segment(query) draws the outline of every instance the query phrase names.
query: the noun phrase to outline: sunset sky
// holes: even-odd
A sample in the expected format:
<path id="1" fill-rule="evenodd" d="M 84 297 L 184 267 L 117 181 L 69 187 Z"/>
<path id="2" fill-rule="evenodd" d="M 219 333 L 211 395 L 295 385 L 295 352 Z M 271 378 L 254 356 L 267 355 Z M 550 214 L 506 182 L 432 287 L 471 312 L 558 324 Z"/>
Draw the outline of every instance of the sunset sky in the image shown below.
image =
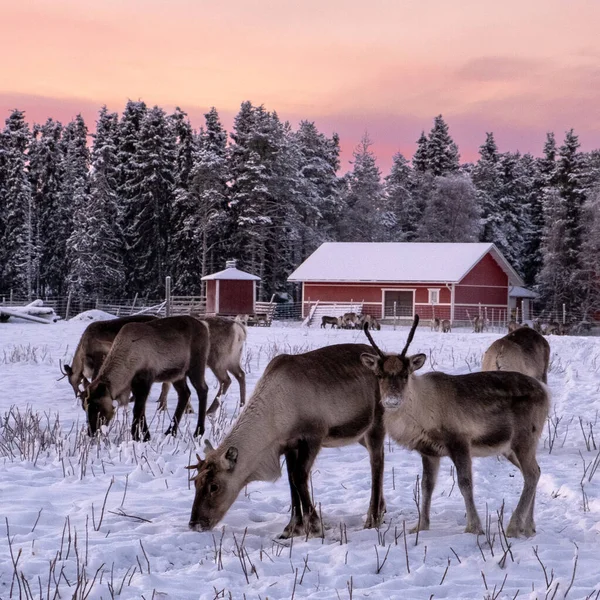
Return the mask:
<path id="1" fill-rule="evenodd" d="M 311 119 L 324 133 L 338 132 L 342 141 L 345 166 L 362 134 L 368 130 L 385 175 L 396 150 L 410 157 L 422 128 L 429 132 L 435 115 L 443 113 L 464 160 L 474 160 L 487 131 L 494 131 L 501 150 L 541 151 L 547 131 L 554 130 L 561 141 L 566 129 L 575 128 L 585 149 L 600 147 L 600 2 L 596 0 L 424 0 L 416 1 L 386 0 L 219 0 L 0 0 L 0 114 L 3 122 L 11 108 L 25 109 L 30 121 L 42 121 L 50 116 L 66 122 L 80 111 L 92 127 L 101 104 L 120 112 L 129 97 L 170 109 L 178 105 L 188 112 L 194 126 L 201 125 L 203 112 L 215 105 L 228 129 L 242 100 L 264 105 L 296 125 L 299 119 Z"/>

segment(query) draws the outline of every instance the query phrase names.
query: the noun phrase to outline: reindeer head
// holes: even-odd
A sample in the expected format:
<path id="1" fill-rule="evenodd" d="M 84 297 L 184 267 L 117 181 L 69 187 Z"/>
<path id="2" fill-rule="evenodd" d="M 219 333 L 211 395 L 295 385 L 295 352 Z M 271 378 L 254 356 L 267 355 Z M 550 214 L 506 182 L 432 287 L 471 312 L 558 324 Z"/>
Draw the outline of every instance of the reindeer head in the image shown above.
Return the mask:
<path id="1" fill-rule="evenodd" d="M 106 383 L 95 380 L 90 384 L 82 395 L 82 405 L 87 414 L 88 426 L 90 435 L 94 435 L 99 427 L 104 424 L 108 424 L 114 415 L 115 409 L 110 392 Z"/>
<path id="2" fill-rule="evenodd" d="M 195 485 L 195 495 L 189 525 L 190 529 L 197 531 L 204 531 L 212 529 L 223 517 L 237 497 L 240 488 L 235 484 L 233 474 L 237 464 L 238 452 L 237 448 L 230 446 L 224 454 L 219 450 L 214 450 L 207 439 L 205 443 L 207 453 L 204 461 L 197 454 L 198 464 L 188 466 L 187 469 L 197 469 L 197 473 L 192 479 Z"/>
<path id="3" fill-rule="evenodd" d="M 371 344 L 376 351 L 377 355 L 365 353 L 361 355 L 361 360 L 364 365 L 375 373 L 379 381 L 380 392 L 382 405 L 389 409 L 399 408 L 405 400 L 404 396 L 410 375 L 422 367 L 426 359 L 426 354 L 418 354 L 406 357 L 406 352 L 412 340 L 419 321 L 418 315 L 416 315 L 405 346 L 401 354 L 385 354 L 377 347 L 365 324 L 364 331 Z"/>

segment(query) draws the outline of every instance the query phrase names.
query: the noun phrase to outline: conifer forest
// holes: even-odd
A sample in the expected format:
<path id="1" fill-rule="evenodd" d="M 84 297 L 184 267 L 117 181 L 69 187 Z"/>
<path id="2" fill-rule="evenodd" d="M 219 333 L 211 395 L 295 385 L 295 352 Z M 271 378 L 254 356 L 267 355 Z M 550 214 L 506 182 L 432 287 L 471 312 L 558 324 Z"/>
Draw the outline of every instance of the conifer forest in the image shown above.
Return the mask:
<path id="1" fill-rule="evenodd" d="M 540 307 L 554 311 L 563 305 L 584 317 L 600 310 L 600 149 L 582 153 L 576 132 L 548 133 L 536 156 L 498 148 L 492 131 L 483 138 L 476 163 L 464 163 L 442 115 L 435 117 L 430 131 L 421 133 L 413 157 L 395 153 L 390 173 L 381 173 L 367 133 L 354 151 L 350 171 L 340 173 L 340 138 L 323 134 L 312 121 L 303 121 L 295 128 L 261 106 L 243 102 L 230 133 L 224 130 L 216 109 L 210 109 L 200 130 L 193 129 L 185 112 L 177 108 L 172 114 L 138 101 L 129 101 L 120 115 L 102 108 L 93 127 L 80 116 L 65 124 L 49 119 L 43 124 L 29 124 L 23 111 L 13 110 L 0 131 L 0 293 L 29 297 L 122 298 L 140 294 L 156 297 L 164 293 L 165 275 L 171 275 L 174 294 L 201 294 L 201 276 L 223 269 L 226 259 L 237 258 L 239 268 L 260 276 L 259 299 L 269 299 L 274 292 L 294 292 L 287 275 L 324 241 L 433 242 L 494 242 L 531 289 L 540 293 Z"/>

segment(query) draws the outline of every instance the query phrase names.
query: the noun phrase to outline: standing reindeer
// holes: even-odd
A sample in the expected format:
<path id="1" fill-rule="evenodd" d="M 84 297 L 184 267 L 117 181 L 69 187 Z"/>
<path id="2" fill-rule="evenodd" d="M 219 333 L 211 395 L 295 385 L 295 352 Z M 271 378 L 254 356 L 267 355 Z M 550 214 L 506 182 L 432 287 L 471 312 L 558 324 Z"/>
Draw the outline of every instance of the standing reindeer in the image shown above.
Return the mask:
<path id="1" fill-rule="evenodd" d="M 332 329 L 336 327 L 339 328 L 340 326 L 340 319 L 339 317 L 329 316 L 322 316 L 321 321 L 321 328 L 326 328 L 326 324 L 330 324 Z"/>
<path id="2" fill-rule="evenodd" d="M 426 361 L 426 354 L 405 355 L 420 319 L 416 316 L 405 346 L 400 354 L 385 354 L 377 346 L 366 328 L 365 333 L 377 354 L 365 353 L 362 357 L 363 364 L 378 376 L 382 403 L 386 410 L 384 419 L 387 431 L 396 442 L 421 454 L 423 466 L 421 518 L 412 531 L 429 529 L 431 500 L 442 456 L 449 456 L 456 467 L 459 488 L 465 501 L 467 516 L 466 532 L 478 534 L 482 532 L 481 522 L 474 503 L 471 464 L 473 456 L 503 455 L 520 469 L 525 481 L 520 499 L 506 530 L 507 535 L 513 537 L 534 535 L 535 531 L 533 514 L 536 489 L 540 471 L 536 458 L 536 447 L 549 413 L 549 399 L 545 386 L 531 377 L 515 372 L 484 372 L 453 376 L 434 371 L 420 376 L 413 375 Z"/>
<path id="3" fill-rule="evenodd" d="M 447 333 L 451 332 L 452 328 L 451 321 L 447 319 L 444 319 L 441 324 L 442 331 L 443 333 Z"/>
<path id="4" fill-rule="evenodd" d="M 213 414 L 219 407 L 221 398 L 226 394 L 232 382 L 228 372 L 233 374 L 240 386 L 240 406 L 244 406 L 246 395 L 245 373 L 241 366 L 241 357 L 247 334 L 246 328 L 241 321 L 217 317 L 209 317 L 202 319 L 208 326 L 210 345 L 207 361 L 207 365 L 211 370 L 219 382 L 217 395 L 208 409 L 206 414 Z M 164 411 L 167 407 L 166 397 L 161 396 L 158 401 L 159 405 L 158 410 Z"/>
<path id="5" fill-rule="evenodd" d="M 82 397 L 90 383 L 98 374 L 103 363 L 111 348 L 115 338 L 125 324 L 132 323 L 144 323 L 155 320 L 157 317 L 150 315 L 136 315 L 90 323 L 84 331 L 77 346 L 71 365 L 62 364 L 63 375 L 67 377 L 76 397 Z M 163 383 L 159 402 L 166 403 L 169 387 L 169 383 Z M 129 393 L 117 398 L 120 405 L 126 405 L 129 401 Z"/>
<path id="6" fill-rule="evenodd" d="M 493 342 L 484 354 L 482 362 L 482 371 L 516 371 L 537 379 L 543 383 L 547 383 L 547 376 L 550 354 L 550 347 L 543 335 L 528 327 L 521 327 Z"/>
<path id="7" fill-rule="evenodd" d="M 151 386 L 155 381 L 172 382 L 178 396 L 178 402 L 171 424 L 166 433 L 175 435 L 182 415 L 191 394 L 185 378 L 189 378 L 198 395 L 198 420 L 194 436 L 203 435 L 208 390 L 204 377 L 209 348 L 209 333 L 207 324 L 190 316 L 175 316 L 143 323 L 129 323 L 124 325 L 116 337 L 110 351 L 97 376 L 89 385 L 83 404 L 87 414 L 89 433 L 94 435 L 99 425 L 110 422 L 114 414 L 113 400 L 124 394 L 133 393 L 134 399 L 132 434 L 135 440 L 149 441 L 150 436 L 145 416 L 145 405 Z"/>
<path id="8" fill-rule="evenodd" d="M 439 332 L 440 330 L 441 323 L 439 317 L 434 317 L 431 322 L 431 331 Z"/>
<path id="9" fill-rule="evenodd" d="M 190 528 L 199 531 L 211 529 L 222 519 L 242 489 L 251 481 L 274 481 L 281 476 L 280 455 L 285 455 L 292 502 L 291 518 L 281 537 L 286 538 L 296 535 L 322 535 L 321 522 L 311 499 L 309 476 L 314 461 L 322 447 L 335 447 L 358 442 L 366 447 L 370 456 L 372 481 L 370 502 L 365 527 L 378 527 L 385 510 L 382 487 L 384 459 L 383 408 L 380 403 L 377 379 L 361 362 L 361 356 L 371 351 L 370 346 L 358 344 L 338 344 L 297 355 L 279 355 L 270 362 L 258 383 L 246 407 L 230 432 L 216 450 L 209 446 L 204 461 L 198 455 L 198 464 L 188 466 L 198 471 L 194 478 L 195 494 L 189 524 Z"/>

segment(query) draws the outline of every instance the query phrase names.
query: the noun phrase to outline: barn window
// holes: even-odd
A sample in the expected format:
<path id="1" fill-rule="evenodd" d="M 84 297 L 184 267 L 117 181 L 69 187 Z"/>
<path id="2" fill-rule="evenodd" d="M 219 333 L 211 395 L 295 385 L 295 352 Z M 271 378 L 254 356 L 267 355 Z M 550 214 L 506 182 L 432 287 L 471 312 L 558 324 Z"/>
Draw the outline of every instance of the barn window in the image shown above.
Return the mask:
<path id="1" fill-rule="evenodd" d="M 429 304 L 436 305 L 434 304 L 439 304 L 439 294 L 440 290 L 438 289 L 428 289 L 429 295 Z"/>

